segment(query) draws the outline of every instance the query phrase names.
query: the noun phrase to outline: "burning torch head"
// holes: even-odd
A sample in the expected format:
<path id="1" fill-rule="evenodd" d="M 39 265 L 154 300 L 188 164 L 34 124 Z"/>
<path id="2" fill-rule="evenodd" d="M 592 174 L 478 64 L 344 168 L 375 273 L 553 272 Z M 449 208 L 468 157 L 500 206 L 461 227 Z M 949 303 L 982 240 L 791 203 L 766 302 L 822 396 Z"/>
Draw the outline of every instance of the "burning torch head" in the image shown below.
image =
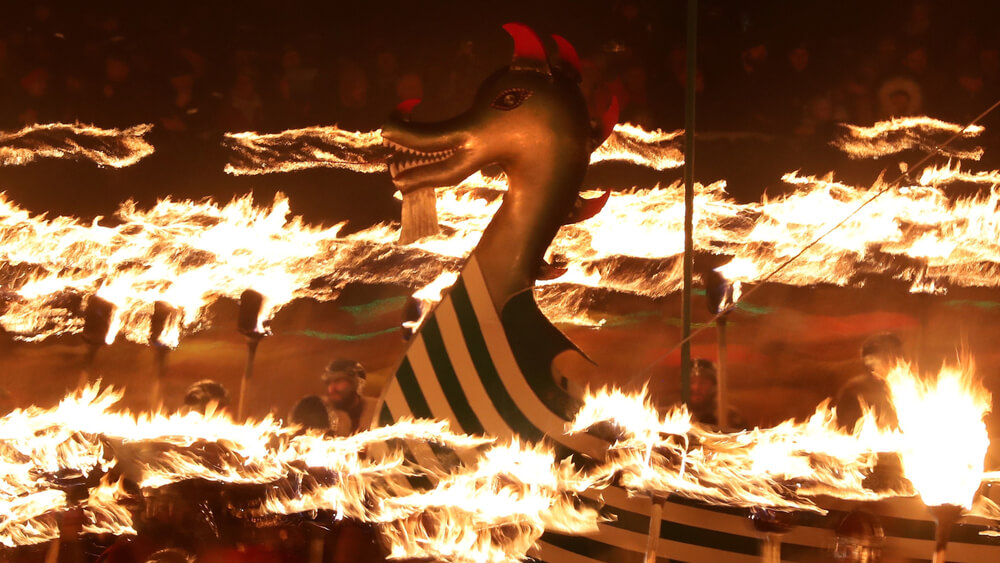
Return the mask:
<path id="1" fill-rule="evenodd" d="M 247 289 L 241 294 L 238 318 L 238 330 L 247 337 L 253 339 L 259 339 L 270 334 L 270 331 L 267 326 L 267 320 L 261 318 L 264 312 L 265 298 L 263 294 L 251 289 Z"/>
<path id="2" fill-rule="evenodd" d="M 735 305 L 734 286 L 719 272 L 713 269 L 709 269 L 701 274 L 706 293 L 706 304 L 710 313 L 714 315 L 721 313 L 728 314 Z"/>
<path id="3" fill-rule="evenodd" d="M 84 318 L 83 339 L 92 346 L 99 346 L 113 343 L 117 330 L 114 322 L 116 308 L 115 304 L 96 295 L 92 295 L 88 298 Z"/>
<path id="4" fill-rule="evenodd" d="M 176 345 L 176 335 L 172 333 L 179 321 L 179 313 L 178 309 L 163 301 L 156 301 L 154 304 L 154 309 L 151 321 L 151 325 L 149 342 L 156 346 L 165 346 L 172 347 Z"/>

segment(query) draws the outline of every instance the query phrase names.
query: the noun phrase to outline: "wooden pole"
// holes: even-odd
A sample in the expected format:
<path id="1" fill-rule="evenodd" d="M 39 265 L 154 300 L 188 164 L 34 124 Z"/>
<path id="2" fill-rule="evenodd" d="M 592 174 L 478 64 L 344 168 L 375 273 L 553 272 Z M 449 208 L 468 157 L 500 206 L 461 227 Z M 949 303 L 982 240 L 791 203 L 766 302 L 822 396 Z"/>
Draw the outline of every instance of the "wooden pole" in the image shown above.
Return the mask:
<path id="1" fill-rule="evenodd" d="M 762 563 L 781 563 L 781 535 L 776 533 L 766 533 L 762 540 L 762 544 L 761 559 Z"/>
<path id="2" fill-rule="evenodd" d="M 683 270 L 681 370 L 681 395 L 683 403 L 688 403 L 690 399 L 691 369 L 691 351 L 690 342 L 692 314 L 691 306 L 693 266 L 693 221 L 695 148 L 694 143 L 696 78 L 697 16 L 698 0 L 688 0 L 687 5 L 686 49 L 687 55 L 685 109 L 684 164 L 685 207 L 684 212 L 684 247 Z"/>
<path id="3" fill-rule="evenodd" d="M 238 401 L 237 414 L 237 420 L 243 420 L 245 400 L 245 396 L 249 381 L 253 374 L 253 369 L 256 352 L 260 339 L 252 336 L 247 338 L 247 358 L 243 375 L 241 379 Z"/>
<path id="4" fill-rule="evenodd" d="M 718 362 L 716 395 L 717 413 L 717 424 L 721 430 L 727 430 L 729 423 L 728 419 L 727 388 L 727 316 L 722 316 L 717 319 L 718 339 Z"/>
<path id="5" fill-rule="evenodd" d="M 658 496 L 652 498 L 652 503 L 646 549 L 644 563 L 654 563 L 656 562 L 664 504 L 667 498 Z"/>
<path id="6" fill-rule="evenodd" d="M 935 549 L 931 563 L 946 563 L 946 552 L 951 530 L 954 523 L 958 521 L 962 514 L 962 507 L 951 505 L 941 505 L 927 508 L 935 519 L 937 523 L 935 534 Z"/>
<path id="7" fill-rule="evenodd" d="M 166 371 L 167 357 L 169 353 L 169 347 L 153 343 L 154 358 L 153 367 L 153 379 L 150 397 L 150 409 L 155 412 L 161 409 L 162 405 L 162 386 Z"/>

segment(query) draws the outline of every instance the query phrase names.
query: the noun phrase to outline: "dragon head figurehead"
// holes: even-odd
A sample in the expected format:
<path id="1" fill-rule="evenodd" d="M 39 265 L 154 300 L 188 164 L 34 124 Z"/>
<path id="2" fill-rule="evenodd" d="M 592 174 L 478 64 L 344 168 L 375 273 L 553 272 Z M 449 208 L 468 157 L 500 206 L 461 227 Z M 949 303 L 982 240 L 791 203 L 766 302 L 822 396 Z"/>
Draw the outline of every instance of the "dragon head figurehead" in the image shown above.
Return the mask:
<path id="1" fill-rule="evenodd" d="M 496 304 L 500 307 L 513 294 L 530 287 L 542 273 L 544 252 L 561 225 L 580 218 L 580 210 L 594 207 L 579 204 L 579 190 L 593 149 L 608 135 L 618 115 L 607 117 L 599 123 L 592 122 L 579 83 L 579 62 L 576 53 L 564 38 L 553 36 L 560 53 L 558 63 L 550 64 L 541 40 L 525 25 L 512 23 L 503 26 L 516 42 L 511 65 L 494 73 L 482 83 L 469 110 L 444 122 L 410 122 L 402 113 L 413 108 L 414 102 L 404 102 L 382 130 L 384 144 L 394 151 L 388 165 L 395 186 L 406 196 L 422 191 L 433 193 L 433 187 L 454 185 L 488 165 L 498 165 L 505 173 L 510 184 L 502 204 L 475 251 Z"/>

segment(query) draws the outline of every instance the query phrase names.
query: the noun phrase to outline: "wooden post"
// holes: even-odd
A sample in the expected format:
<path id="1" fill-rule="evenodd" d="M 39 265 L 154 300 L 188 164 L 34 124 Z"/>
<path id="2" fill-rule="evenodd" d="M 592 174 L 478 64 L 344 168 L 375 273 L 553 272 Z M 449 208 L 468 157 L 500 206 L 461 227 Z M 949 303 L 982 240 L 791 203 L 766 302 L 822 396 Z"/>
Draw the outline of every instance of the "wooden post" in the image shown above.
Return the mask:
<path id="1" fill-rule="evenodd" d="M 665 497 L 656 496 L 651 499 L 652 503 L 646 549 L 644 563 L 655 563 L 657 558 L 657 553 L 660 536 L 660 532 L 664 506 L 666 501 Z"/>
<path id="2" fill-rule="evenodd" d="M 695 148 L 694 143 L 696 78 L 697 16 L 698 0 L 688 0 L 687 5 L 686 49 L 687 55 L 685 109 L 684 162 L 684 192 L 685 196 L 684 219 L 684 246 L 683 269 L 681 369 L 681 395 L 683 403 L 688 403 L 690 399 L 691 369 L 691 349 L 690 344 L 692 313 L 691 306 L 693 267 L 693 221 Z"/>
<path id="3" fill-rule="evenodd" d="M 248 383 L 253 374 L 253 367 L 257 348 L 261 338 L 248 336 L 247 341 L 247 358 L 243 375 L 241 379 L 238 401 L 237 414 L 237 420 L 242 420 L 244 415 L 245 396 Z"/>
<path id="4" fill-rule="evenodd" d="M 716 395 L 717 413 L 717 424 L 721 430 L 728 430 L 727 375 L 727 340 L 726 338 L 727 316 L 720 316 L 716 321 L 718 332 L 718 362 Z"/>
<path id="5" fill-rule="evenodd" d="M 762 540 L 762 548 L 761 557 L 762 563 L 781 563 L 781 535 L 770 533 L 764 536 Z"/>

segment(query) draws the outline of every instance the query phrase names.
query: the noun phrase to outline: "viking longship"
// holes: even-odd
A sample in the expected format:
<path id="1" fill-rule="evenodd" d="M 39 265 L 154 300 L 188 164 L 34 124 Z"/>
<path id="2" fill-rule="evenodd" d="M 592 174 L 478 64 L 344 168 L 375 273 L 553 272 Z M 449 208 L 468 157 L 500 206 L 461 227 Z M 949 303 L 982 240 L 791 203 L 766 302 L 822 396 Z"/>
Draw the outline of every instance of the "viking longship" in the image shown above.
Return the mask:
<path id="1" fill-rule="evenodd" d="M 587 366 L 588 358 L 541 313 L 530 291 L 536 279 L 546 274 L 545 252 L 560 226 L 595 211 L 578 195 L 591 150 L 600 144 L 617 118 L 613 109 L 603 119 L 591 120 L 578 84 L 578 59 L 565 39 L 554 37 L 561 53 L 551 63 L 539 38 L 525 26 L 510 23 L 504 28 L 516 40 L 512 63 L 487 79 L 478 91 L 471 109 L 453 119 L 435 123 L 415 123 L 399 112 L 383 128 L 384 143 L 394 151 L 389 169 L 404 198 L 415 198 L 438 186 L 453 185 L 487 165 L 499 165 L 509 178 L 509 191 L 454 285 L 431 311 L 427 312 L 380 399 L 374 424 L 386 425 L 405 417 L 445 419 L 465 432 L 548 442 L 561 457 L 599 460 L 609 443 L 591 434 L 566 435 L 565 428 L 579 402 L 573 391 L 573 369 L 560 366 Z M 663 508 L 657 550 L 660 561 L 725 562 L 760 561 L 763 533 L 751 524 L 746 509 L 712 506 L 678 497 L 668 497 Z M 646 551 L 653 503 L 650 498 L 631 497 L 625 489 L 613 486 L 599 493 L 608 520 L 596 533 L 576 536 L 549 532 L 542 536 L 536 557 L 552 562 L 641 561 Z M 887 549 L 906 558 L 925 559 L 933 552 L 935 524 L 917 499 L 882 501 L 879 511 Z M 781 561 L 825 561 L 831 557 L 836 528 L 857 503 L 831 501 L 827 515 L 804 515 L 781 535 Z M 984 527 L 966 524 L 953 528 L 948 560 L 974 562 L 995 560 L 998 552 L 991 539 L 979 534 Z M 416 445 L 409 452 L 419 464 L 449 463 L 428 447 Z"/>

